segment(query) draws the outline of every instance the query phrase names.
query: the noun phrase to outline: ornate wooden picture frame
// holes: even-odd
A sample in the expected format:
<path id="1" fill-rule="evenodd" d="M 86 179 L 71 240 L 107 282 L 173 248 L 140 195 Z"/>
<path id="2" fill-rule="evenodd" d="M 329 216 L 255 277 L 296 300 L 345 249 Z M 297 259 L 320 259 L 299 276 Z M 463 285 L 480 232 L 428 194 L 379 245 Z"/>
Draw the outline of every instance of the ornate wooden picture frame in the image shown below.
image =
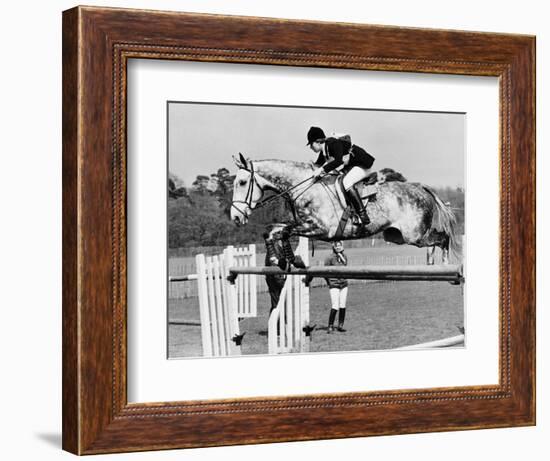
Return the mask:
<path id="1" fill-rule="evenodd" d="M 301 440 L 531 425 L 535 424 L 535 38 L 530 36 L 400 28 L 394 27 L 85 7 L 79 7 L 63 12 L 63 449 L 78 454 L 85 454 Z M 500 97 L 500 254 L 499 385 L 293 396 L 136 404 L 127 401 L 126 258 L 126 64 L 131 58 L 263 64 L 499 77 Z"/>

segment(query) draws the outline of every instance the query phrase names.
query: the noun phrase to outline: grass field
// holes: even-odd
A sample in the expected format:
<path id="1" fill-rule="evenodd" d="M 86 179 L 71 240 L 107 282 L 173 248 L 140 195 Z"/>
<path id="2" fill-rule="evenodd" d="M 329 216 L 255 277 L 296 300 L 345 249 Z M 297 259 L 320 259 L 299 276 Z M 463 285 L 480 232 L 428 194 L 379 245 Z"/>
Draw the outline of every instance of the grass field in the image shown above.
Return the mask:
<path id="1" fill-rule="evenodd" d="M 374 282 L 360 281 L 349 286 L 346 322 L 347 332 L 327 335 L 326 327 L 330 306 L 329 292 L 325 285 L 310 289 L 310 325 L 317 325 L 312 335 L 310 352 L 374 350 L 387 349 L 435 340 L 457 335 L 464 322 L 463 296 L 461 287 L 444 282 Z M 200 332 L 198 299 L 194 297 L 169 299 L 169 322 L 176 322 L 169 324 L 169 358 L 202 356 Z M 269 309 L 268 293 L 260 292 L 258 296 L 258 317 L 240 320 L 240 332 L 246 332 L 242 347 L 243 354 L 267 354 L 267 325 Z M 261 279 L 259 285 L 266 285 Z"/>

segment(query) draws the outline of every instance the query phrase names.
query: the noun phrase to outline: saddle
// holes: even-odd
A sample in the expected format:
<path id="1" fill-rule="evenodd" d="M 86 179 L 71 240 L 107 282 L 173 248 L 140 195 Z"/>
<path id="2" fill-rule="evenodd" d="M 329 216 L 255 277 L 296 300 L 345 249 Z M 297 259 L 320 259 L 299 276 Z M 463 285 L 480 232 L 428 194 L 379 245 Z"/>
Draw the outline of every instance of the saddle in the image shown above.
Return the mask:
<path id="1" fill-rule="evenodd" d="M 377 193 L 378 189 L 378 183 L 374 184 L 365 184 L 362 182 L 355 185 L 362 199 L 367 199 L 367 203 Z M 343 185 L 343 179 L 344 175 L 339 175 L 335 180 L 335 190 L 341 205 L 344 209 L 350 206 L 347 198 L 347 194 Z"/>
<path id="2" fill-rule="evenodd" d="M 335 235 L 335 239 L 340 239 L 344 232 L 347 222 L 351 217 L 353 221 L 353 224 L 359 227 L 362 227 L 361 220 L 356 214 L 353 206 L 348 199 L 347 194 L 343 185 L 343 175 L 339 175 L 335 181 L 335 190 L 341 205 L 344 209 Z M 360 196 L 363 200 L 366 199 L 365 208 L 369 201 L 373 199 L 378 190 L 377 184 L 369 184 L 367 185 L 362 182 L 354 186 L 358 191 Z"/>

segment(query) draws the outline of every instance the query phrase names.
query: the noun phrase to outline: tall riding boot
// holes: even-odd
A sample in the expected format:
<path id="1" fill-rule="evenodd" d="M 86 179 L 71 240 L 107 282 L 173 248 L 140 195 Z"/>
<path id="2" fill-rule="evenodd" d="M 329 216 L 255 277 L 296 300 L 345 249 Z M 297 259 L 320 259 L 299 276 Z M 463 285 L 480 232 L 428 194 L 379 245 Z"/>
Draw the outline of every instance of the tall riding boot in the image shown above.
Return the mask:
<path id="1" fill-rule="evenodd" d="M 336 316 L 337 310 L 331 308 L 329 316 L 329 319 L 327 331 L 328 334 L 332 333 L 334 330 L 334 323 Z"/>
<path id="2" fill-rule="evenodd" d="M 343 328 L 345 319 L 346 309 L 347 308 L 344 308 L 340 307 L 338 315 L 339 315 L 339 320 L 338 324 L 337 331 L 342 332 L 346 332 L 346 329 Z"/>
<path id="3" fill-rule="evenodd" d="M 370 224 L 370 220 L 368 216 L 360 195 L 358 191 L 354 185 L 347 191 L 348 197 L 354 208 L 359 217 L 364 225 Z"/>

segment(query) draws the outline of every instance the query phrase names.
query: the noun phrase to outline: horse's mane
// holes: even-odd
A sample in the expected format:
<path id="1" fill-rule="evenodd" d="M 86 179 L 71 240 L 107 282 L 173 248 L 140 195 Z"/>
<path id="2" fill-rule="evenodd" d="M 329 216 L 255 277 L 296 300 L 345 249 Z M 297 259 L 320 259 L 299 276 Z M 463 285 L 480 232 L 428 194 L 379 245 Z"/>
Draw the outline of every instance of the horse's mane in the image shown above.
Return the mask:
<path id="1" fill-rule="evenodd" d="M 380 173 L 384 176 L 384 182 L 406 182 L 407 180 L 401 173 L 389 168 L 384 168 L 378 171 L 374 171 L 367 176 L 363 182 L 367 185 L 378 183 Z M 279 164 L 284 167 L 292 166 L 299 169 L 313 170 L 314 166 L 311 162 L 304 162 L 291 160 L 273 159 L 256 160 L 257 163 L 267 162 Z"/>
<path id="2" fill-rule="evenodd" d="M 373 172 L 364 180 L 364 184 L 368 185 L 375 184 L 378 180 L 378 176 L 380 173 L 384 175 L 385 179 L 385 182 L 406 182 L 407 180 L 402 174 L 390 168 L 384 168 L 380 170 Z"/>
<path id="3" fill-rule="evenodd" d="M 269 159 L 254 160 L 254 164 L 258 163 L 260 164 L 264 162 L 274 163 L 279 164 L 283 166 L 288 166 L 290 165 L 299 168 L 308 169 L 313 169 L 313 162 L 307 162 L 291 160 L 270 158 Z"/>

